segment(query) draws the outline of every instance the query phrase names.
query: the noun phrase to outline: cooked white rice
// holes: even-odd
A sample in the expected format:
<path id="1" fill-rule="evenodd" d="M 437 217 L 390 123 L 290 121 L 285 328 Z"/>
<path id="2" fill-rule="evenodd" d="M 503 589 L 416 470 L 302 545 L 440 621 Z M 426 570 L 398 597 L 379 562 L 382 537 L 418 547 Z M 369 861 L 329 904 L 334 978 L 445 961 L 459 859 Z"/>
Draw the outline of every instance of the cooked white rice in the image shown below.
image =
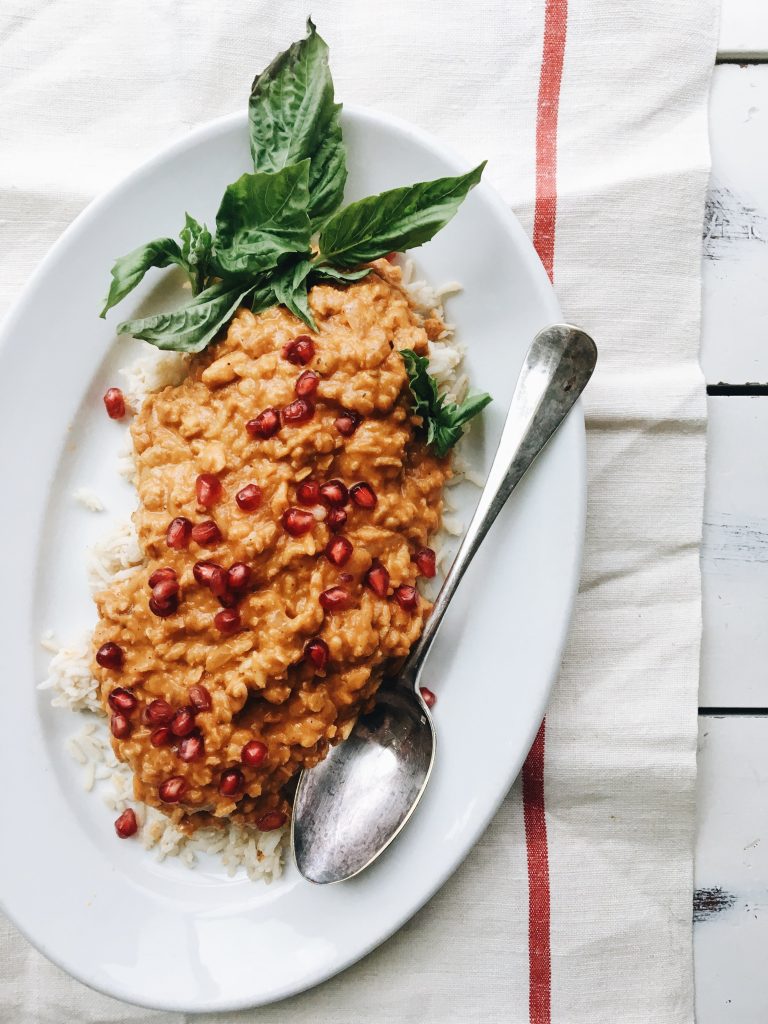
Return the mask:
<path id="1" fill-rule="evenodd" d="M 225 827 L 201 829 L 188 837 L 160 812 L 133 799 L 131 770 L 114 756 L 106 717 L 98 697 L 98 686 L 90 671 L 91 641 L 89 632 L 68 645 L 59 645 L 50 631 L 42 638 L 43 647 L 52 654 L 47 676 L 38 688 L 52 692 L 52 706 L 67 708 L 81 715 L 81 728 L 67 740 L 67 751 L 82 768 L 84 790 L 98 793 L 114 817 L 132 805 L 139 824 L 138 837 L 146 849 L 152 849 L 159 860 L 175 856 L 188 867 L 195 867 L 202 855 L 216 857 L 231 877 L 243 869 L 250 879 L 270 881 L 281 875 L 288 828 L 264 832 L 228 823 Z M 459 372 L 464 352 L 453 338 L 454 327 L 446 322 L 443 306 L 444 298 L 461 290 L 456 282 L 437 289 L 416 278 L 413 261 L 406 259 L 403 266 L 403 282 L 420 313 L 440 318 L 447 326 L 438 339 L 429 343 L 430 370 L 452 401 L 461 401 L 467 389 L 467 376 Z M 129 522 L 113 522 L 108 533 L 86 552 L 86 571 L 93 594 L 131 572 L 144 561 L 133 524 Z M 146 343 L 142 357 L 120 372 L 125 380 L 124 393 L 129 407 L 137 412 L 147 394 L 181 382 L 187 371 L 189 356 L 161 351 Z M 446 493 L 443 526 L 435 541 L 439 565 L 444 569 L 452 556 L 446 542 L 462 533 L 462 525 Z M 125 441 L 118 458 L 118 473 L 133 482 L 135 466 L 130 435 L 126 430 Z M 82 486 L 74 494 L 75 499 L 92 511 L 104 511 L 104 504 L 94 492 Z M 454 456 L 454 484 L 465 478 L 482 485 L 483 481 L 470 472 L 460 454 Z M 428 596 L 433 596 L 439 583 L 421 581 Z"/>

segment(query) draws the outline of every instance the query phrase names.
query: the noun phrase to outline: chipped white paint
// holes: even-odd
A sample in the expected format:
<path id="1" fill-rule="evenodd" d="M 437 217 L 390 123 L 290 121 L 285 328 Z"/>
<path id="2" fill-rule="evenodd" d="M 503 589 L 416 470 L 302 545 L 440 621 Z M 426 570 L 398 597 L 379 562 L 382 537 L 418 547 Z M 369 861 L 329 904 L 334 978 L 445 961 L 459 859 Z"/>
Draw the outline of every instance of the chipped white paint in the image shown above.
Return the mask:
<path id="1" fill-rule="evenodd" d="M 721 16 L 718 55 L 721 59 L 746 58 L 764 58 L 768 53 L 768 3 L 764 0 L 723 0 Z"/>

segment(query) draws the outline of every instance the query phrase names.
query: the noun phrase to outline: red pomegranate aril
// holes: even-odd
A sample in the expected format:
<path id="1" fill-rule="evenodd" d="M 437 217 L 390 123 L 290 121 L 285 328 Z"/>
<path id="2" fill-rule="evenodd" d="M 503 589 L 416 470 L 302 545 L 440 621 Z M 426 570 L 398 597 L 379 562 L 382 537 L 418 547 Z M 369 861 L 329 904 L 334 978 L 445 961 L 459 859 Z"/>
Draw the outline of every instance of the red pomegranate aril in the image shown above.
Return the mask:
<path id="1" fill-rule="evenodd" d="M 229 588 L 234 592 L 239 593 L 245 590 L 250 584 L 252 575 L 250 567 L 244 563 L 239 562 L 233 564 L 227 572 L 227 580 Z"/>
<path id="2" fill-rule="evenodd" d="M 152 590 L 152 596 L 157 604 L 161 607 L 165 607 L 177 597 L 179 592 L 179 585 L 176 579 L 165 578 L 156 583 Z"/>
<path id="3" fill-rule="evenodd" d="M 312 397 L 317 391 L 320 379 L 319 375 L 311 370 L 305 370 L 298 378 L 295 385 L 295 391 L 298 397 L 306 399 Z"/>
<path id="4" fill-rule="evenodd" d="M 193 575 L 197 583 L 203 586 L 209 586 L 212 577 L 215 573 L 215 571 L 220 569 L 223 571 L 222 567 L 216 563 L 208 560 L 199 560 L 193 566 Z"/>
<path id="5" fill-rule="evenodd" d="M 226 608 L 214 615 L 214 624 L 219 631 L 226 635 L 231 635 L 239 631 L 241 624 L 241 617 L 239 612 L 236 608 L 226 609 Z"/>
<path id="6" fill-rule="evenodd" d="M 150 734 L 150 742 L 153 746 L 158 748 L 167 745 L 173 741 L 173 734 L 168 726 L 160 726 L 152 731 Z"/>
<path id="7" fill-rule="evenodd" d="M 342 572 L 338 574 L 338 581 L 341 583 L 352 583 L 354 579 L 353 573 L 347 572 Z"/>
<path id="8" fill-rule="evenodd" d="M 397 252 L 390 252 L 384 257 L 390 264 L 394 263 L 397 258 L 398 254 Z"/>
<path id="9" fill-rule="evenodd" d="M 255 484 L 248 484 L 236 493 L 236 501 L 240 509 L 244 511 L 251 512 L 255 511 L 261 506 L 263 497 L 261 488 Z"/>
<path id="10" fill-rule="evenodd" d="M 281 425 L 280 411 L 273 407 L 269 407 L 261 412 L 258 416 L 246 423 L 246 430 L 252 437 L 262 439 L 268 439 L 275 435 L 279 430 Z"/>
<path id="11" fill-rule="evenodd" d="M 361 421 L 361 417 L 356 413 L 344 410 L 334 421 L 334 425 L 339 433 L 345 437 L 352 436 L 355 432 Z"/>
<path id="12" fill-rule="evenodd" d="M 334 479 L 323 484 L 320 488 L 320 495 L 323 500 L 333 507 L 342 507 L 349 503 L 349 492 L 346 486 L 341 480 Z"/>
<path id="13" fill-rule="evenodd" d="M 236 594 L 229 590 L 217 597 L 220 606 L 225 609 L 234 609 L 238 605 L 241 595 Z"/>
<path id="14" fill-rule="evenodd" d="M 259 767 L 264 761 L 268 752 L 268 748 L 263 742 L 254 739 L 247 742 L 243 747 L 241 753 L 241 759 L 242 763 L 250 767 Z"/>
<path id="15" fill-rule="evenodd" d="M 314 526 L 316 521 L 312 513 L 304 510 L 292 507 L 287 509 L 283 512 L 281 521 L 284 528 L 291 536 L 298 537 L 308 533 Z"/>
<path id="16" fill-rule="evenodd" d="M 212 709 L 212 700 L 210 692 L 204 685 L 193 685 L 189 690 L 189 700 L 196 712 L 206 712 Z"/>
<path id="17" fill-rule="evenodd" d="M 167 530 L 166 540 L 169 547 L 178 550 L 187 549 L 192 533 L 192 523 L 185 517 L 176 517 L 170 523 Z"/>
<path id="18" fill-rule="evenodd" d="M 398 603 L 403 610 L 410 612 L 415 611 L 419 604 L 419 596 L 415 587 L 406 584 L 402 584 L 395 589 L 394 595 Z"/>
<path id="19" fill-rule="evenodd" d="M 195 732 L 183 738 L 178 746 L 178 755 L 181 760 L 187 763 L 196 761 L 203 757 L 205 752 L 204 745 L 204 740 L 201 734 Z"/>
<path id="20" fill-rule="evenodd" d="M 103 397 L 104 404 L 108 415 L 111 419 L 118 420 L 123 418 L 126 413 L 126 407 L 124 397 L 120 388 L 114 387 L 110 387 L 105 393 Z"/>
<path id="21" fill-rule="evenodd" d="M 124 651 L 119 645 L 113 642 L 107 642 L 98 649 L 95 656 L 97 664 L 103 668 L 117 670 L 121 669 L 124 663 Z"/>
<path id="22" fill-rule="evenodd" d="M 313 357 L 315 353 L 315 347 L 312 338 L 306 335 L 300 335 L 285 344 L 282 349 L 282 357 L 295 365 L 306 365 Z"/>
<path id="23" fill-rule="evenodd" d="M 109 706 L 115 711 L 128 715 L 137 707 L 137 699 L 133 692 L 125 688 L 119 687 L 112 691 L 108 698 Z"/>
<path id="24" fill-rule="evenodd" d="M 347 519 L 347 512 L 340 508 L 331 508 L 326 517 L 325 522 L 331 532 L 336 533 L 340 531 L 346 525 Z"/>
<path id="25" fill-rule="evenodd" d="M 387 570 L 382 564 L 375 562 L 367 572 L 365 576 L 365 583 L 376 595 L 383 598 L 387 596 L 390 578 Z"/>
<path id="26" fill-rule="evenodd" d="M 426 706 L 431 709 L 436 702 L 436 695 L 429 689 L 425 687 L 420 687 L 420 693 Z"/>
<path id="27" fill-rule="evenodd" d="M 327 643 L 320 638 L 316 637 L 308 641 L 304 649 L 304 654 L 313 664 L 317 669 L 322 670 L 326 667 L 330 656 L 330 652 Z"/>
<path id="28" fill-rule="evenodd" d="M 216 564 L 209 576 L 208 582 L 208 586 L 212 594 L 219 599 L 229 597 L 228 573 L 220 566 Z"/>
<path id="29" fill-rule="evenodd" d="M 325 555 L 332 564 L 338 567 L 344 566 L 351 556 L 353 551 L 353 546 L 347 538 L 342 536 L 338 536 L 331 539 L 328 543 L 325 549 Z"/>
<path id="30" fill-rule="evenodd" d="M 220 500 L 222 493 L 222 484 L 216 475 L 211 473 L 202 473 L 196 479 L 195 487 L 198 503 L 205 508 L 210 508 Z"/>
<path id="31" fill-rule="evenodd" d="M 436 574 L 436 554 L 434 550 L 430 548 L 423 548 L 418 551 L 415 556 L 415 562 L 419 571 L 420 575 L 426 578 L 433 578 Z"/>
<path id="32" fill-rule="evenodd" d="M 354 485 L 350 490 L 350 495 L 355 504 L 359 507 L 367 510 L 371 510 L 376 507 L 377 501 L 376 495 L 372 487 L 367 482 L 361 482 Z"/>
<path id="33" fill-rule="evenodd" d="M 200 546 L 210 546 L 216 544 L 221 541 L 222 537 L 221 532 L 217 524 L 212 520 L 207 520 L 193 525 L 191 531 L 191 539 Z"/>
<path id="34" fill-rule="evenodd" d="M 160 697 L 151 701 L 145 708 L 142 716 L 143 720 L 146 724 L 155 726 L 166 725 L 170 722 L 174 715 L 174 711 L 170 703 Z"/>
<path id="35" fill-rule="evenodd" d="M 323 591 L 319 596 L 319 601 L 324 610 L 331 612 L 344 610 L 349 607 L 350 599 L 351 595 L 344 587 L 336 586 Z"/>
<path id="36" fill-rule="evenodd" d="M 302 505 L 309 506 L 313 506 L 318 504 L 320 500 L 320 486 L 315 480 L 304 480 L 297 486 L 297 499 Z"/>
<path id="37" fill-rule="evenodd" d="M 297 425 L 307 422 L 313 418 L 315 411 L 314 404 L 306 399 L 302 398 L 298 398 L 286 406 L 282 409 L 282 416 L 284 424 Z"/>
<path id="38" fill-rule="evenodd" d="M 281 827 L 287 822 L 287 816 L 284 812 L 274 811 L 269 811 L 257 820 L 256 824 L 258 829 L 262 831 L 271 831 Z"/>
<path id="39" fill-rule="evenodd" d="M 154 571 L 149 578 L 148 585 L 151 590 L 161 582 L 168 580 L 177 580 L 177 575 L 176 570 L 171 567 L 163 567 Z"/>
<path id="40" fill-rule="evenodd" d="M 137 831 L 138 825 L 135 813 L 132 808 L 126 808 L 119 816 L 114 823 L 115 830 L 119 838 L 128 838 L 134 835 Z"/>
<path id="41" fill-rule="evenodd" d="M 157 601 L 152 595 L 149 599 L 149 608 L 157 617 L 167 617 L 175 613 L 178 609 L 178 597 L 169 598 L 167 601 L 161 602 Z"/>
<path id="42" fill-rule="evenodd" d="M 111 717 L 110 724 L 110 728 L 112 733 L 116 738 L 121 739 L 127 738 L 132 732 L 132 724 L 125 714 L 116 711 Z"/>
<path id="43" fill-rule="evenodd" d="M 179 802 L 186 792 L 188 787 L 185 779 L 180 776 L 173 776 L 163 782 L 158 788 L 158 795 L 163 802 L 170 803 L 175 803 Z"/>
<path id="44" fill-rule="evenodd" d="M 225 796 L 233 796 L 240 792 L 244 785 L 244 777 L 240 769 L 232 768 L 223 772 L 220 778 L 219 785 L 219 792 Z"/>
<path id="45" fill-rule="evenodd" d="M 174 736 L 181 737 L 189 735 L 195 727 L 195 709 L 191 706 L 186 706 L 179 709 L 174 715 L 170 723 L 170 728 Z"/>

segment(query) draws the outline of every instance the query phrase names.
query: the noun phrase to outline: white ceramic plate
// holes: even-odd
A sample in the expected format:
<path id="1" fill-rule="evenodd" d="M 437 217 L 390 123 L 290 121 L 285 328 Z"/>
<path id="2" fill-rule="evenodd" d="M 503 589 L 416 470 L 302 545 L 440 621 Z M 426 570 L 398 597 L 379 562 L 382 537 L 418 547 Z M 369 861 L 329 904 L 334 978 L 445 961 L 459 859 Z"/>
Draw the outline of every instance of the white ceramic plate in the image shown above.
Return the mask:
<path id="1" fill-rule="evenodd" d="M 63 741 L 81 727 L 76 715 L 49 706 L 50 695 L 35 690 L 47 667 L 38 637 L 49 627 L 65 639 L 94 621 L 83 565 L 84 548 L 106 530 L 107 518 L 78 508 L 71 495 L 81 485 L 107 496 L 109 513 L 126 514 L 136 498 L 115 473 L 115 456 L 125 428 L 106 419 L 100 395 L 135 354 L 135 343 L 114 340 L 114 322 L 137 311 L 152 289 L 149 283 L 106 324 L 97 315 L 114 257 L 155 236 L 176 234 L 186 209 L 211 223 L 223 188 L 249 167 L 246 118 L 238 115 L 215 122 L 168 149 L 94 204 L 69 228 L 35 274 L 6 323 L 0 340 L 0 466 L 4 579 L 0 620 L 0 756 L 1 802 L 0 884 L 5 912 L 42 952 L 86 984 L 128 1001 L 177 1011 L 230 1010 L 275 1000 L 314 985 L 360 958 L 403 924 L 448 878 L 480 835 L 516 776 L 542 717 L 563 647 L 580 563 L 585 497 L 584 429 L 581 411 L 576 409 L 501 516 L 456 597 L 426 669 L 424 682 L 437 692 L 438 759 L 426 797 L 402 836 L 376 865 L 350 882 L 325 888 L 308 884 L 290 864 L 282 880 L 269 886 L 227 876 L 213 863 L 192 871 L 115 838 L 111 816 L 98 798 L 83 792 L 79 769 L 63 750 Z M 495 395 L 481 429 L 473 432 L 473 460 L 480 471 L 489 466 L 524 352 L 537 329 L 559 318 L 558 305 L 529 240 L 496 194 L 484 183 L 472 192 L 453 222 L 417 254 L 420 267 L 434 284 L 458 278 L 466 290 L 449 304 L 474 385 Z M 346 108 L 343 123 L 350 156 L 350 198 L 418 180 L 464 172 L 467 165 L 401 121 Z"/>

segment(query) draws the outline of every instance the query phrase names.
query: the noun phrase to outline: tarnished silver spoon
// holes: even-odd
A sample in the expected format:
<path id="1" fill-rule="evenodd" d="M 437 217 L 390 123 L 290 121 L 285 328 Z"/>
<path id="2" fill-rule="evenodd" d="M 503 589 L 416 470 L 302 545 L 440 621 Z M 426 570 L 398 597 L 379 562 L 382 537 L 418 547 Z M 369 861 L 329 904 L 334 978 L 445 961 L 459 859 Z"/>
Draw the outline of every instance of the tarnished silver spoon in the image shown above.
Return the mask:
<path id="1" fill-rule="evenodd" d="M 467 567 L 512 491 L 574 405 L 592 375 L 598 354 L 593 340 L 578 328 L 565 324 L 547 327 L 534 337 L 516 386 L 495 458 L 476 510 L 423 631 L 398 674 L 383 681 L 374 710 L 359 719 L 347 739 L 333 748 L 319 765 L 301 774 L 294 802 L 292 834 L 294 857 L 301 873 L 316 884 L 350 879 L 371 864 L 403 828 L 425 789 L 434 761 L 435 735 L 431 717 L 419 691 L 419 676 L 446 610 Z"/>

